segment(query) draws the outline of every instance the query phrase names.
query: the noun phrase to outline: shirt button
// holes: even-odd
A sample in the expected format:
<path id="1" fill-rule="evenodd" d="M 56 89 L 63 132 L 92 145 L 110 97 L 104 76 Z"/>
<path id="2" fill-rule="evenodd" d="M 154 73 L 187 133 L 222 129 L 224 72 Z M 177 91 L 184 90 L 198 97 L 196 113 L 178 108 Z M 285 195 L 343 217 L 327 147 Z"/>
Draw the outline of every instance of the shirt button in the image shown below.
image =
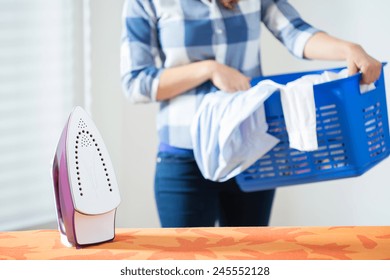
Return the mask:
<path id="1" fill-rule="evenodd" d="M 216 28 L 216 33 L 218 34 L 222 34 L 223 32 L 223 30 L 218 28 L 217 30 Z"/>

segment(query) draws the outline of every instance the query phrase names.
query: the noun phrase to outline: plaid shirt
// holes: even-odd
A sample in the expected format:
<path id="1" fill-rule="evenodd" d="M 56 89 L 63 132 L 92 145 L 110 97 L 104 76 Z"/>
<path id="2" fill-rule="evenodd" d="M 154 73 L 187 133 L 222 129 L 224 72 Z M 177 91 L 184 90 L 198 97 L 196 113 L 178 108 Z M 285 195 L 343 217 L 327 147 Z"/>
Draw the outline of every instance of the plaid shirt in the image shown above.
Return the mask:
<path id="1" fill-rule="evenodd" d="M 222 7 L 218 0 L 125 0 L 123 12 L 123 33 L 121 49 L 121 71 L 123 88 L 127 97 L 135 103 L 155 102 L 160 75 L 164 69 L 207 59 L 213 59 L 238 70 L 247 76 L 254 77 L 261 75 L 260 53 L 259 44 L 261 21 L 296 57 L 302 57 L 305 43 L 317 30 L 302 20 L 296 10 L 285 0 L 240 0 L 233 11 Z M 217 90 L 209 80 L 195 88 L 167 101 L 160 102 L 160 108 L 157 118 L 157 128 L 161 142 L 175 147 L 191 149 L 190 126 L 194 115 L 205 94 L 212 92 Z"/>

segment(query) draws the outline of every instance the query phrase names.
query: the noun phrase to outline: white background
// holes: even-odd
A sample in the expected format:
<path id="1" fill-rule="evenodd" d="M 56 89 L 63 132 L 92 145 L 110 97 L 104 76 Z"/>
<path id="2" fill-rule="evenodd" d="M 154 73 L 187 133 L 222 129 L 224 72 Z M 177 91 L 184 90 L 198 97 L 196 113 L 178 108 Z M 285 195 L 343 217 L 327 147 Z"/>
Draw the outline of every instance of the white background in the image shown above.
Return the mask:
<path id="1" fill-rule="evenodd" d="M 195 280 L 210 279 L 233 279 L 237 280 L 266 279 L 278 280 L 287 279 L 309 280 L 314 279 L 318 280 L 339 279 L 366 279 L 387 280 L 390 270 L 387 261 L 363 261 L 358 260 L 350 261 L 346 260 L 340 261 L 323 261 L 319 260 L 315 261 L 286 261 L 264 260 L 172 260 L 124 260 L 106 261 L 100 260 L 64 261 L 46 260 L 26 261 L 20 260 L 14 261 L 10 260 L 5 262 L 0 262 L 0 269 L 5 277 L 10 280 L 48 278 L 54 276 L 59 280 L 76 279 L 110 279 L 114 280 L 119 279 L 139 279 L 168 280 L 177 279 L 186 280 L 191 279 Z M 228 266 L 232 272 L 234 266 L 239 272 L 239 267 L 244 267 L 246 272 L 246 267 L 259 271 L 258 267 L 269 268 L 269 275 L 242 275 L 240 276 L 214 275 L 215 268 L 227 268 Z M 171 275 L 155 276 L 147 275 L 146 269 L 152 270 L 153 269 L 165 271 L 168 269 L 176 273 L 176 268 L 180 269 L 183 274 L 185 269 L 191 270 L 196 269 L 201 269 L 205 272 L 203 276 L 183 276 Z M 141 271 L 141 275 L 130 275 L 130 273 L 122 275 L 121 271 Z"/>
<path id="2" fill-rule="evenodd" d="M 92 0 L 91 4 L 92 8 L 91 42 L 92 60 L 91 67 L 92 116 L 103 137 L 111 156 L 120 186 L 122 202 L 117 213 L 117 227 L 159 227 L 153 192 L 154 159 L 157 145 L 157 137 L 155 129 L 155 115 L 157 108 L 156 104 L 148 105 L 132 105 L 124 98 L 120 87 L 119 68 L 119 54 L 122 0 Z M 271 225 L 276 226 L 298 225 L 303 226 L 330 225 L 388 225 L 390 220 L 390 191 L 389 180 L 390 160 L 388 159 L 361 177 L 278 189 L 271 219 Z M 381 0 L 324 0 L 291 0 L 290 2 L 299 10 L 303 18 L 315 26 L 341 38 L 359 43 L 372 55 L 382 61 L 390 61 L 390 18 L 387 14 L 390 10 L 390 2 Z M 264 28 L 262 41 L 264 74 L 274 74 L 324 68 L 345 65 L 341 62 L 303 61 L 291 56 Z M 388 70 L 386 70 L 387 85 L 390 83 Z"/>

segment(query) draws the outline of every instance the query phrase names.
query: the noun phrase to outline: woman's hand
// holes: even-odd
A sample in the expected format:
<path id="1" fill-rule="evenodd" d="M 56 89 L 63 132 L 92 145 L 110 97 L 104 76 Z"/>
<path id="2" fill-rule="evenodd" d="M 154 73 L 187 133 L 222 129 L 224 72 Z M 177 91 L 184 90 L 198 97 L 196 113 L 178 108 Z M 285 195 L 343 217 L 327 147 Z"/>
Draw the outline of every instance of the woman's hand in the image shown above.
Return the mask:
<path id="1" fill-rule="evenodd" d="M 348 74 L 352 75 L 358 72 L 362 72 L 362 78 L 361 82 L 364 84 L 369 84 L 374 82 L 379 79 L 381 72 L 382 68 L 382 64 L 378 61 L 366 53 L 362 47 L 356 44 L 352 44 L 349 51 L 347 56 Z"/>
<path id="2" fill-rule="evenodd" d="M 306 43 L 304 51 L 304 57 L 311 59 L 338 60 L 346 60 L 348 67 L 349 75 L 352 75 L 358 72 L 362 72 L 362 83 L 367 84 L 374 82 L 379 78 L 382 68 L 381 63 L 366 53 L 364 49 L 360 45 L 339 39 L 323 32 L 318 32 L 311 37 Z"/>
<path id="3" fill-rule="evenodd" d="M 250 88 L 250 79 L 237 70 L 228 66 L 219 63 L 215 61 L 210 61 L 210 65 L 211 75 L 210 79 L 215 86 L 219 89 L 225 92 L 233 92 L 247 90 Z"/>
<path id="4" fill-rule="evenodd" d="M 164 69 L 160 77 L 159 85 L 158 86 L 156 99 L 160 101 L 170 99 L 207 81 L 211 80 L 214 85 L 221 90 L 227 92 L 234 92 L 242 90 L 246 90 L 250 88 L 250 79 L 235 69 L 219 63 L 213 60 L 204 60 L 202 61 L 196 62 L 176 67 Z"/>

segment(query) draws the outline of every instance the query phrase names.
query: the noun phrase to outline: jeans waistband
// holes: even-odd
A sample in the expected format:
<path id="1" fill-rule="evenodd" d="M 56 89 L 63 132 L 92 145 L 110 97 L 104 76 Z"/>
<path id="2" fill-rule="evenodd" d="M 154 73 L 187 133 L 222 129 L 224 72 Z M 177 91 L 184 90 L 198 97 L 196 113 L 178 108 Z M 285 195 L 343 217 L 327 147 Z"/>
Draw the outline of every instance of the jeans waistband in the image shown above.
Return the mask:
<path id="1" fill-rule="evenodd" d="M 193 154 L 193 150 L 191 149 L 187 149 L 175 147 L 164 143 L 160 143 L 158 149 L 159 152 L 167 152 L 178 155 L 185 155 L 192 156 Z"/>

